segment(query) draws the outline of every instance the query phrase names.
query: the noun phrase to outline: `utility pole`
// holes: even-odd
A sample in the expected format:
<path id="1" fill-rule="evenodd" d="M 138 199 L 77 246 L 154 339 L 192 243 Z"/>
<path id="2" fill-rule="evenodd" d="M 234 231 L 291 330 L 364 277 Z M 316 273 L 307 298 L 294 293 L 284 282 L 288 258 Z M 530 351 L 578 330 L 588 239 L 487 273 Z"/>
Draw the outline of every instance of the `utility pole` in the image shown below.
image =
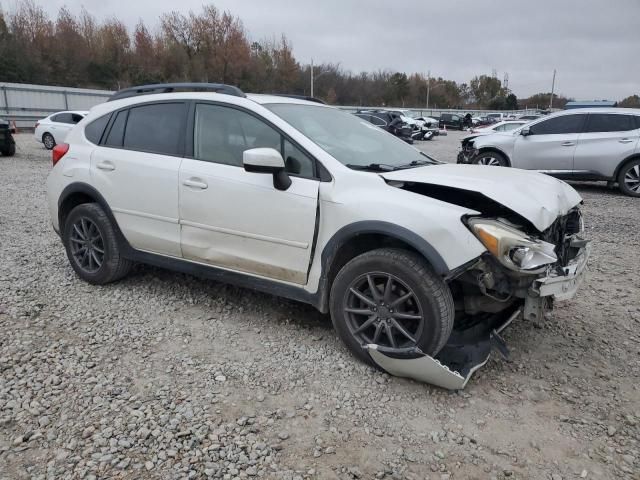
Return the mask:
<path id="1" fill-rule="evenodd" d="M 427 89 L 426 106 L 427 111 L 429 109 L 429 105 L 430 87 L 430 71 L 429 69 L 427 76 Z"/>
<path id="2" fill-rule="evenodd" d="M 314 69 L 313 58 L 311 58 L 310 73 L 310 96 L 313 97 L 314 97 Z"/>
<path id="3" fill-rule="evenodd" d="M 551 94 L 549 107 L 550 111 L 553 107 L 553 100 L 555 84 L 556 72 L 556 71 L 554 68 L 553 75 L 552 85 Z"/>

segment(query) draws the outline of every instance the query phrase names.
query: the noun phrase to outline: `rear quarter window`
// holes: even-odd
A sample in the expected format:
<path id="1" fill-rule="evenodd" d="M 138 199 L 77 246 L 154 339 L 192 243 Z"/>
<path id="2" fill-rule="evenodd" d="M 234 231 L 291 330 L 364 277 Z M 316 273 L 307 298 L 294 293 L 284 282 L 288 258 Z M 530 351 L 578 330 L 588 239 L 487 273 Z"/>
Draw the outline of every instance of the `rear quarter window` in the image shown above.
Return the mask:
<path id="1" fill-rule="evenodd" d="M 89 123 L 85 128 L 85 136 L 91 143 L 95 144 L 99 144 L 105 129 L 109 121 L 111 114 L 107 114 Z"/>

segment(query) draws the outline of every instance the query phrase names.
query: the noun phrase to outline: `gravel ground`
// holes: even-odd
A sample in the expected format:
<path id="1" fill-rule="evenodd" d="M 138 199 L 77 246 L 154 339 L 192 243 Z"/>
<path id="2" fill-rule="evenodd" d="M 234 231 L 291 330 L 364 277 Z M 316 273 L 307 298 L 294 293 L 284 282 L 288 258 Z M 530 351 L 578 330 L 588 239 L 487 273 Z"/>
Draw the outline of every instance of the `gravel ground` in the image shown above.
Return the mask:
<path id="1" fill-rule="evenodd" d="M 126 280 L 101 288 L 78 281 L 50 224 L 45 204 L 44 181 L 50 167 L 49 155 L 27 135 L 18 135 L 18 155 L 0 159 L 0 479 L 47 478 L 263 478 L 286 479 L 505 479 L 640 478 L 640 312 L 639 199 L 626 198 L 602 185 L 577 186 L 584 199 L 588 236 L 595 241 L 588 279 L 576 299 L 562 304 L 543 322 L 517 322 L 504 333 L 513 353 L 509 362 L 493 357 L 462 392 L 454 393 L 377 372 L 357 362 L 338 341 L 327 318 L 303 304 L 141 265 Z M 420 146 L 445 161 L 454 159 L 459 132 Z"/>

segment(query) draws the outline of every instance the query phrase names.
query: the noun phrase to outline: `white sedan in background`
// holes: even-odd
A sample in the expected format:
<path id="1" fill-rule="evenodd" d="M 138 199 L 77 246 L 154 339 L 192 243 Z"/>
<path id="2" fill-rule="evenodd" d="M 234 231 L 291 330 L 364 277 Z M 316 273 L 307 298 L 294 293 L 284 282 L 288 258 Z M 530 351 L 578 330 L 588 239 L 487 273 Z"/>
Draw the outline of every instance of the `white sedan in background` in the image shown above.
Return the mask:
<path id="1" fill-rule="evenodd" d="M 469 129 L 469 133 L 474 134 L 474 136 L 492 134 L 498 132 L 505 132 L 513 130 L 529 122 L 528 120 L 509 120 L 507 121 L 503 121 L 493 124 L 480 127 L 474 127 Z"/>
<path id="2" fill-rule="evenodd" d="M 52 114 L 36 123 L 34 136 L 37 141 L 43 143 L 44 147 L 49 150 L 53 149 L 58 143 L 63 143 L 69 131 L 89 113 L 88 111 L 63 111 Z"/>

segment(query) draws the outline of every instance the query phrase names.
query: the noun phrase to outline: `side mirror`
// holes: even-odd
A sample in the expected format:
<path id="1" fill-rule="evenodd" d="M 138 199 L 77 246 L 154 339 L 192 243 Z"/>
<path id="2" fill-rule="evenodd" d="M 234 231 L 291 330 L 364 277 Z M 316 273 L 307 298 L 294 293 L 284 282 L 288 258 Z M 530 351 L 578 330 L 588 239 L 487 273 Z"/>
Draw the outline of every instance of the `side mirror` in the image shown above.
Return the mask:
<path id="1" fill-rule="evenodd" d="M 529 127 L 525 127 L 520 130 L 520 135 L 524 136 L 528 136 L 531 135 L 531 132 Z"/>
<path id="2" fill-rule="evenodd" d="M 279 190 L 286 190 L 290 187 L 292 182 L 285 169 L 285 163 L 280 153 L 276 150 L 272 148 L 255 148 L 243 151 L 243 164 L 244 168 L 247 172 L 272 174 L 274 187 Z"/>

